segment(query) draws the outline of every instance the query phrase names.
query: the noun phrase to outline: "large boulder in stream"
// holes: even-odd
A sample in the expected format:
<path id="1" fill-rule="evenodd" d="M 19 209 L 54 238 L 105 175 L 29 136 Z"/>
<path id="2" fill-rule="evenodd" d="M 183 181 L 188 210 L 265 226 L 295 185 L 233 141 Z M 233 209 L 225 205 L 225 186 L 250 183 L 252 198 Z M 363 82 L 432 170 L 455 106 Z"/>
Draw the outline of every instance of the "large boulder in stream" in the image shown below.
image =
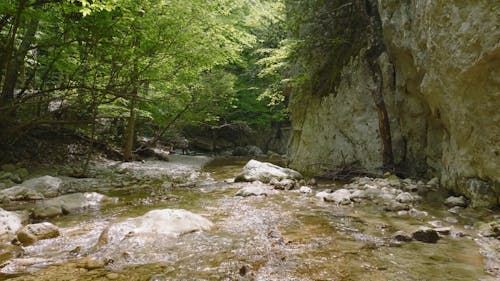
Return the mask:
<path id="1" fill-rule="evenodd" d="M 18 230 L 22 227 L 22 217 L 18 214 L 14 212 L 7 211 L 0 208 L 0 241 L 8 241 L 12 239 L 15 235 Z"/>
<path id="2" fill-rule="evenodd" d="M 75 212 L 84 209 L 95 207 L 105 203 L 113 203 L 118 200 L 95 192 L 88 192 L 86 193 L 76 193 L 63 195 L 58 197 L 47 200 L 42 203 L 37 205 L 33 210 L 32 217 L 39 218 L 43 218 L 54 217 L 62 214 Z"/>
<path id="3" fill-rule="evenodd" d="M 236 182 L 248 182 L 259 181 L 265 183 L 269 183 L 273 179 L 281 180 L 284 179 L 292 179 L 297 180 L 302 178 L 302 175 L 298 172 L 294 170 L 288 168 L 284 168 L 270 163 L 257 161 L 252 159 L 244 166 L 243 170 L 235 179 Z"/>
<path id="4" fill-rule="evenodd" d="M 180 235 L 197 231 L 210 229 L 214 224 L 200 215 L 181 209 L 162 209 L 160 210 L 153 210 L 148 212 L 142 216 L 127 219 L 123 221 L 112 224 L 103 231 L 99 239 L 99 245 L 103 245 L 114 246 L 120 244 L 121 247 L 127 241 L 139 241 L 144 242 L 164 239 L 169 237 L 174 238 Z"/>

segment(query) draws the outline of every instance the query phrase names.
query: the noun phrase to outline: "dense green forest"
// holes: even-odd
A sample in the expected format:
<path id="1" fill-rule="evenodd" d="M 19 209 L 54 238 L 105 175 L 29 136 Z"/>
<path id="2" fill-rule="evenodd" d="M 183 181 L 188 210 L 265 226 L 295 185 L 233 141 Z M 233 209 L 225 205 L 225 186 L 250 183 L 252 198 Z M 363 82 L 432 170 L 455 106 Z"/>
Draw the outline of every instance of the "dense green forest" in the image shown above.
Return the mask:
<path id="1" fill-rule="evenodd" d="M 11 145 L 32 129 L 42 126 L 63 126 L 84 134 L 93 141 L 114 143 L 122 148 L 124 159 L 130 159 L 137 148 L 136 138 L 143 135 L 154 142 L 173 135 L 187 126 L 208 127 L 229 124 L 243 125 L 255 128 L 269 127 L 272 123 L 287 120 L 283 79 L 280 75 L 287 70 L 282 66 L 290 44 L 286 39 L 285 6 L 281 1 L 249 0 L 184 1 L 178 0 L 167 1 L 159 0 L 138 1 L 126 0 L 92 1 L 8 0 L 0 3 L 0 85 L 1 89 L 0 116 L 1 143 Z"/>

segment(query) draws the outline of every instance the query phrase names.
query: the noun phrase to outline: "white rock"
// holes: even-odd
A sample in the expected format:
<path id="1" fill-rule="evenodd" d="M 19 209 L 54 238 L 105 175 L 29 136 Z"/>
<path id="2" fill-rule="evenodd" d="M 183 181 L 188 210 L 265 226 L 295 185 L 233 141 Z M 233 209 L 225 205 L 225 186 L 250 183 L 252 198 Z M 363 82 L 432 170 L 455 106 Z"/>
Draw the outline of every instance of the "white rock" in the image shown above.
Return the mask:
<path id="1" fill-rule="evenodd" d="M 302 186 L 303 187 L 300 187 L 299 191 L 300 193 L 304 193 L 308 194 L 313 192 L 311 191 L 313 191 L 311 187 L 306 186 Z"/>
<path id="2" fill-rule="evenodd" d="M 58 195 L 60 191 L 62 185 L 62 181 L 60 178 L 49 176 L 42 176 L 44 177 L 35 178 L 25 181 L 21 185 L 32 189 L 38 191 L 46 197 L 54 197 Z"/>
<path id="3" fill-rule="evenodd" d="M 413 196 L 409 193 L 407 192 L 403 192 L 396 197 L 396 201 L 400 202 L 401 203 L 411 203 L 415 200 Z"/>
<path id="4" fill-rule="evenodd" d="M 12 239 L 15 235 L 18 230 L 22 227 L 22 220 L 21 216 L 14 212 L 7 211 L 0 208 L 0 241 L 8 241 Z"/>
<path id="5" fill-rule="evenodd" d="M 352 196 L 350 191 L 346 189 L 340 189 L 330 193 L 326 194 L 323 198 L 324 201 L 330 202 L 334 202 L 338 204 L 346 205 L 352 203 L 351 198 Z"/>
<path id="6" fill-rule="evenodd" d="M 244 167 L 242 172 L 234 179 L 237 181 L 242 181 L 246 182 L 259 181 L 266 183 L 268 183 L 274 178 L 279 180 L 286 179 L 301 179 L 302 175 L 298 172 L 291 169 L 280 167 L 276 165 L 270 163 L 264 162 L 260 162 L 256 160 L 250 160 Z"/>
<path id="7" fill-rule="evenodd" d="M 101 235 L 100 241 L 105 243 L 103 244 L 113 245 L 122 243 L 122 241 L 132 237 L 138 238 L 145 237 L 159 239 L 166 237 L 178 237 L 179 235 L 202 230 L 208 230 L 213 227 L 213 223 L 207 219 L 197 214 L 181 209 L 163 209 L 150 211 L 142 216 L 134 218 L 130 218 L 120 222 L 112 224 L 105 229 Z"/>

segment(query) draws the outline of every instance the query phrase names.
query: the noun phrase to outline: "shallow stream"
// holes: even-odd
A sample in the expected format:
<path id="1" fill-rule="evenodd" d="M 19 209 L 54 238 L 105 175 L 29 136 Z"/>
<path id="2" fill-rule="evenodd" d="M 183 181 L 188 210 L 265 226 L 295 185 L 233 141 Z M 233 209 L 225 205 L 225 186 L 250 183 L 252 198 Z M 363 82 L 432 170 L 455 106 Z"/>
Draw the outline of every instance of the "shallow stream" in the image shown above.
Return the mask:
<path id="1" fill-rule="evenodd" d="M 430 220 L 438 220 L 452 216 L 445 208 L 422 204 L 418 208 L 429 213 L 428 218 L 404 217 L 381 211 L 380 207 L 370 205 L 340 206 L 320 200 L 314 196 L 292 191 L 282 191 L 275 195 L 254 197 L 236 197 L 240 184 L 224 180 L 233 177 L 240 171 L 247 159 L 235 159 L 216 160 L 203 169 L 211 176 L 192 186 L 165 189 L 158 185 L 145 190 L 139 188 L 135 193 L 129 189 L 110 191 L 107 195 L 120 197 L 119 203 L 50 220 L 61 229 L 62 235 L 54 239 L 43 240 L 25 248 L 18 257 L 4 263 L 0 279 L 25 280 L 157 280 L 417 280 L 496 280 L 485 272 L 485 262 L 473 233 L 463 227 L 488 214 L 475 213 L 455 218 L 459 221 L 453 226 L 461 230 L 465 236 L 456 238 L 446 237 L 433 244 L 418 242 L 396 243 L 390 239 L 396 230 L 409 230 Z M 112 221 L 139 216 L 152 209 L 181 208 L 201 215 L 212 221 L 215 226 L 209 231 L 190 233 L 174 239 L 170 238 L 143 245 L 137 249 L 121 249 L 97 250 L 95 246 L 103 229 Z M 104 266 L 81 266 L 81 260 L 87 257 L 105 260 Z M 324 183 L 314 189 L 339 188 L 337 183 Z"/>

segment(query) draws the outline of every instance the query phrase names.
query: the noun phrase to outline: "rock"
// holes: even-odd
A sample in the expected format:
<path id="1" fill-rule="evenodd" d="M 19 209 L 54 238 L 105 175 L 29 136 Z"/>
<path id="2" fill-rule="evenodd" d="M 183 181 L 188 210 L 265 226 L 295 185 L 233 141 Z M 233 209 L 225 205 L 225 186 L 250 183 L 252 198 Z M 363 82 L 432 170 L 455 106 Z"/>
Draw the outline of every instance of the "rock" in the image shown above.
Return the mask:
<path id="1" fill-rule="evenodd" d="M 435 177 L 433 178 L 427 182 L 427 185 L 433 187 L 438 187 L 439 185 L 439 178 Z"/>
<path id="2" fill-rule="evenodd" d="M 45 198 L 42 194 L 37 191 L 27 187 L 21 186 L 15 186 L 8 188 L 0 191 L 0 199 L 3 201 L 9 200 L 13 201 L 30 200 L 40 200 Z"/>
<path id="3" fill-rule="evenodd" d="M 291 169 L 280 167 L 276 165 L 270 163 L 264 162 L 260 162 L 256 160 L 250 160 L 245 166 L 242 172 L 235 179 L 235 181 L 240 182 L 247 182 L 260 181 L 266 183 L 270 183 L 271 179 L 275 178 L 279 180 L 286 179 L 295 179 L 297 180 L 302 178 L 301 174 Z"/>
<path id="4" fill-rule="evenodd" d="M 40 205 L 36 205 L 34 209 L 32 211 L 32 216 L 35 218 L 39 219 L 56 217 L 62 215 L 63 213 L 61 206 L 57 205 L 48 205 L 42 204 Z"/>
<path id="5" fill-rule="evenodd" d="M 324 196 L 322 197 L 324 201 L 330 202 L 334 202 L 338 204 L 345 205 L 352 203 L 351 198 L 351 193 L 349 190 L 345 189 L 341 189 L 337 190 L 332 193 L 328 193 Z"/>
<path id="6" fill-rule="evenodd" d="M 411 242 L 413 240 L 412 236 L 407 233 L 403 231 L 396 231 L 398 232 L 394 233 L 393 238 L 394 240 L 402 242 Z"/>
<path id="7" fill-rule="evenodd" d="M 275 189 L 284 190 L 290 190 L 294 189 L 296 183 L 294 180 L 290 179 L 282 179 L 282 180 L 273 184 L 273 180 L 272 179 L 270 184 L 274 186 Z"/>
<path id="8" fill-rule="evenodd" d="M 444 204 L 449 207 L 456 207 L 454 206 L 463 207 L 467 207 L 467 202 L 464 196 L 457 197 L 451 196 L 445 200 Z"/>
<path id="9" fill-rule="evenodd" d="M 5 164 L 1 166 L 1 169 L 6 172 L 13 172 L 17 169 L 16 165 L 12 164 Z"/>
<path id="10" fill-rule="evenodd" d="M 134 218 L 130 218 L 123 221 L 111 224 L 103 231 L 99 240 L 101 246 L 105 245 L 113 247 L 123 243 L 127 240 L 132 241 L 149 241 L 153 242 L 157 239 L 174 238 L 184 234 L 202 230 L 208 230 L 213 227 L 213 223 L 207 219 L 197 214 L 181 209 L 163 209 L 150 211 L 142 216 Z"/>
<path id="11" fill-rule="evenodd" d="M 49 176 L 42 176 L 44 177 L 34 178 L 26 181 L 22 183 L 22 186 L 32 189 L 42 194 L 48 198 L 57 196 L 60 192 L 60 188 L 62 187 L 62 181 L 60 178 Z"/>
<path id="12" fill-rule="evenodd" d="M 500 237 L 500 221 L 492 221 L 494 222 L 487 223 L 480 225 L 479 230 L 479 234 L 482 236 L 487 237 L 491 237 L 496 238 Z"/>
<path id="13" fill-rule="evenodd" d="M 87 208 L 99 206 L 100 204 L 109 203 L 113 203 L 118 200 L 115 198 L 111 198 L 101 194 L 94 192 L 89 192 L 87 193 L 76 193 L 63 195 L 58 197 L 47 200 L 42 204 L 45 206 L 51 206 L 60 207 L 64 213 L 69 213 Z"/>
<path id="14" fill-rule="evenodd" d="M 308 194 L 313 192 L 312 188 L 307 186 L 302 186 L 301 188 L 300 186 L 299 192 L 302 193 Z"/>
<path id="15" fill-rule="evenodd" d="M 415 199 L 411 194 L 407 192 L 403 192 L 396 197 L 396 201 L 402 203 L 411 203 L 415 201 Z"/>
<path id="16" fill-rule="evenodd" d="M 451 213 L 455 214 L 459 214 L 463 209 L 463 207 L 458 206 L 454 206 L 456 207 L 453 207 L 447 210 Z"/>
<path id="17" fill-rule="evenodd" d="M 409 215 L 415 217 L 427 217 L 428 215 L 429 214 L 425 211 L 421 211 L 413 208 L 408 211 L 408 213 Z"/>
<path id="18" fill-rule="evenodd" d="M 439 240 L 439 236 L 437 231 L 433 229 L 426 227 L 421 227 L 414 232 L 413 232 L 412 236 L 415 240 L 427 243 L 435 243 Z"/>
<path id="19" fill-rule="evenodd" d="M 17 238 L 24 246 L 28 246 L 40 240 L 48 239 L 56 237 L 60 235 L 59 229 L 53 224 L 46 222 L 42 222 L 44 223 L 31 224 L 24 227 L 17 232 Z"/>
<path id="20" fill-rule="evenodd" d="M 0 241 L 7 241 L 12 239 L 15 235 L 18 230 L 21 229 L 22 225 L 22 219 L 20 215 L 14 212 L 7 211 L 0 208 Z"/>
<path id="21" fill-rule="evenodd" d="M 479 177 L 492 180 L 491 190 L 481 203 L 497 205 L 500 198 L 499 185 L 500 155 L 498 120 L 500 104 L 498 96 L 498 40 L 500 33 L 498 26 L 498 1 L 423 1 L 429 5 L 416 5 L 422 1 L 406 1 L 388 0 L 372 2 L 378 4 L 374 12 L 382 25 L 373 33 L 365 32 L 364 26 L 355 26 L 355 21 L 344 23 L 344 27 L 351 35 L 360 34 L 359 41 L 372 36 L 384 42 L 386 47 L 378 58 L 384 77 L 396 73 L 397 79 L 391 80 L 395 89 L 405 89 L 404 99 L 394 91 L 383 89 L 390 123 L 399 124 L 391 129 L 391 135 L 396 141 L 392 143 L 394 151 L 408 151 L 406 165 L 411 172 L 436 170 L 444 187 L 454 188 L 456 192 L 466 194 L 467 184 L 457 184 L 471 177 Z M 380 135 L 377 111 L 365 89 L 376 87 L 375 81 L 369 79 L 375 74 L 369 68 L 366 61 L 366 49 L 360 48 L 359 53 L 353 53 L 348 62 L 332 60 L 327 61 L 333 65 L 321 77 L 332 77 L 324 83 L 335 83 L 335 91 L 310 89 L 306 88 L 296 89 L 297 94 L 290 97 L 289 107 L 292 132 L 288 148 L 292 167 L 302 170 L 309 168 L 312 173 L 321 172 L 321 165 L 314 166 L 310 163 L 328 163 L 330 167 L 341 166 L 348 159 L 357 159 L 361 168 L 370 169 L 382 166 L 384 158 L 380 146 Z M 330 26 L 340 26 L 344 19 L 332 17 Z"/>
<path id="22" fill-rule="evenodd" d="M 465 195 L 470 199 L 472 207 L 476 208 L 479 207 L 491 207 L 500 205 L 500 182 L 493 182 L 484 180 L 477 178 L 468 179 L 465 183 L 463 193 Z"/>
<path id="23" fill-rule="evenodd" d="M 452 217 L 445 217 L 444 220 L 445 221 L 449 223 L 455 224 L 459 222 L 458 221 L 456 218 Z"/>
<path id="24" fill-rule="evenodd" d="M 442 227 L 443 225 L 444 224 L 440 221 L 429 221 L 428 224 L 436 228 Z"/>
<path id="25" fill-rule="evenodd" d="M 451 227 L 437 227 L 433 229 L 439 234 L 444 235 L 449 235 L 451 231 Z"/>
<path id="26" fill-rule="evenodd" d="M 249 196 L 259 196 L 263 195 L 265 196 L 273 194 L 277 193 L 268 186 L 263 184 L 256 183 L 252 183 L 251 185 L 246 186 L 239 190 L 236 194 L 236 196 L 248 197 Z"/>

